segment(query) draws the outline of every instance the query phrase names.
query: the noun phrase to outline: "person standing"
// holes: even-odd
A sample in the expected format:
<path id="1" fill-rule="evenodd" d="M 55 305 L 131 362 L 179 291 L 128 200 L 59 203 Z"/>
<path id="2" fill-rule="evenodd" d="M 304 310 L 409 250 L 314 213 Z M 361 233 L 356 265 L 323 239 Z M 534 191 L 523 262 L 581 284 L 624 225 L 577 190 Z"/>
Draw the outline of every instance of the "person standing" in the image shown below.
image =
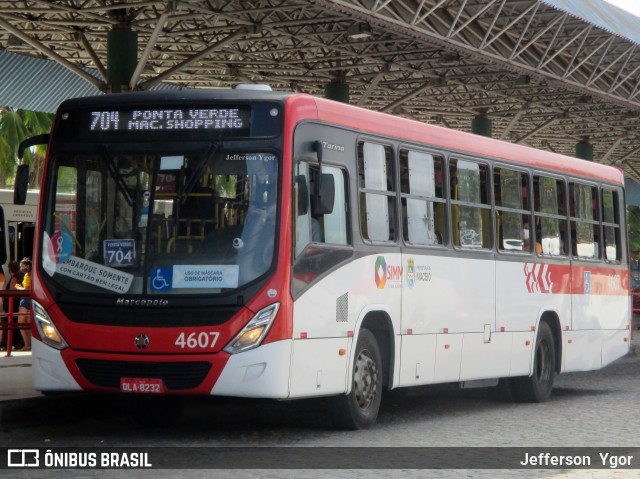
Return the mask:
<path id="1" fill-rule="evenodd" d="M 30 291 L 31 287 L 31 272 L 32 264 L 30 258 L 24 257 L 20 263 L 20 270 L 24 276 L 21 284 L 19 283 L 15 285 L 15 290 Z M 20 299 L 19 306 L 19 324 L 30 324 L 30 319 L 31 301 L 30 297 L 24 297 Z M 31 334 L 30 329 L 20 329 L 24 342 L 24 350 L 31 350 Z"/>
<path id="2" fill-rule="evenodd" d="M 20 268 L 18 262 L 12 261 L 8 263 L 9 278 L 5 283 L 4 289 L 9 290 L 16 290 L 16 286 L 20 283 Z M 9 304 L 13 302 L 13 311 L 14 315 L 13 318 L 16 318 L 19 310 L 19 304 L 17 298 L 12 301 L 8 298 L 4 298 L 3 305 L 3 311 L 8 314 L 9 310 Z M 12 347 L 18 349 L 23 346 L 18 336 L 14 334 L 13 336 Z M 7 346 L 6 341 L 7 335 L 3 335 L 4 337 L 0 336 L 2 344 L 1 350 L 5 350 Z M 8 322 L 8 317 L 4 317 L 2 322 L 7 324 L 8 328 L 12 325 Z M 11 320 L 15 322 L 15 319 Z"/>

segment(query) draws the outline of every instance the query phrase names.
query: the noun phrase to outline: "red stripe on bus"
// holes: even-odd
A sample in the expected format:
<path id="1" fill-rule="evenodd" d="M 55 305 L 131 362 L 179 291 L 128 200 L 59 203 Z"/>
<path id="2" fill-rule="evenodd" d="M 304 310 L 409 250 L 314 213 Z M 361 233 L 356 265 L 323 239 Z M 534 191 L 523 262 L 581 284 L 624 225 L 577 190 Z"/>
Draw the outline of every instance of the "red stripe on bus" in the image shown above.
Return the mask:
<path id="1" fill-rule="evenodd" d="M 584 294 L 601 295 L 629 295 L 629 279 L 626 270 L 600 267 L 577 266 L 537 263 L 524 263 L 523 270 L 525 283 L 529 293 L 556 294 L 571 294 L 580 295 Z"/>

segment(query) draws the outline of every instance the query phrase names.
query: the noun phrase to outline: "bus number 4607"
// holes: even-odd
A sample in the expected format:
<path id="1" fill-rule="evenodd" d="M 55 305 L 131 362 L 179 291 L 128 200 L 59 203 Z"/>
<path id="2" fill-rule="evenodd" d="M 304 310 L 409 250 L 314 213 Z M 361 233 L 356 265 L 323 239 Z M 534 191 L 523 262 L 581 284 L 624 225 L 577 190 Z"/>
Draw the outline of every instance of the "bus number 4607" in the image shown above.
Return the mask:
<path id="1" fill-rule="evenodd" d="M 219 332 L 201 332 L 199 333 L 193 332 L 187 335 L 185 332 L 181 332 L 175 342 L 175 345 L 183 349 L 208 348 L 213 349 L 216 343 L 219 335 Z"/>

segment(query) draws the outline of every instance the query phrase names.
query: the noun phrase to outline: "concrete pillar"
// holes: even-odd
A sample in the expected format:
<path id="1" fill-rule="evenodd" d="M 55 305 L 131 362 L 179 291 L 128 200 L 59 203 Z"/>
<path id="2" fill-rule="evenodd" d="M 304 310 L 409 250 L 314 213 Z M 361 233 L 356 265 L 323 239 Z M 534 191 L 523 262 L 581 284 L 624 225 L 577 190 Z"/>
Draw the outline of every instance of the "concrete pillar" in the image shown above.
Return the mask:
<path id="1" fill-rule="evenodd" d="M 345 103 L 349 103 L 349 85 L 343 80 L 338 79 L 332 81 L 326 85 L 324 94 L 325 98 Z"/>
<path id="2" fill-rule="evenodd" d="M 107 43 L 107 80 L 111 94 L 129 90 L 129 84 L 137 64 L 137 33 L 133 31 L 127 26 L 119 25 L 108 32 Z"/>
<path id="3" fill-rule="evenodd" d="M 482 136 L 491 137 L 492 135 L 492 121 L 488 118 L 486 109 L 481 109 L 480 113 L 472 120 L 471 128 L 471 132 Z"/>
<path id="4" fill-rule="evenodd" d="M 593 161 L 593 145 L 589 141 L 589 137 L 584 137 L 583 140 L 576 144 L 575 149 L 575 156 L 580 159 L 591 161 Z"/>

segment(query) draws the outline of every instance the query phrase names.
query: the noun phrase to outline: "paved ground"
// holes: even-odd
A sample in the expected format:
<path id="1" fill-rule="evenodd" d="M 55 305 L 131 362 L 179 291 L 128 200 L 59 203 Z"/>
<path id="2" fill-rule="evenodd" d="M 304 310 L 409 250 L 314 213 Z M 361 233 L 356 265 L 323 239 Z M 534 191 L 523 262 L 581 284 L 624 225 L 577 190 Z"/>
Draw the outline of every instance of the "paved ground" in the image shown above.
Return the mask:
<path id="1" fill-rule="evenodd" d="M 32 357 L 30 352 L 12 352 L 12 357 L 6 357 L 4 351 L 0 357 L 0 401 L 11 401 L 22 400 L 34 397 L 38 397 L 42 395 L 33 389 L 31 370 Z"/>

